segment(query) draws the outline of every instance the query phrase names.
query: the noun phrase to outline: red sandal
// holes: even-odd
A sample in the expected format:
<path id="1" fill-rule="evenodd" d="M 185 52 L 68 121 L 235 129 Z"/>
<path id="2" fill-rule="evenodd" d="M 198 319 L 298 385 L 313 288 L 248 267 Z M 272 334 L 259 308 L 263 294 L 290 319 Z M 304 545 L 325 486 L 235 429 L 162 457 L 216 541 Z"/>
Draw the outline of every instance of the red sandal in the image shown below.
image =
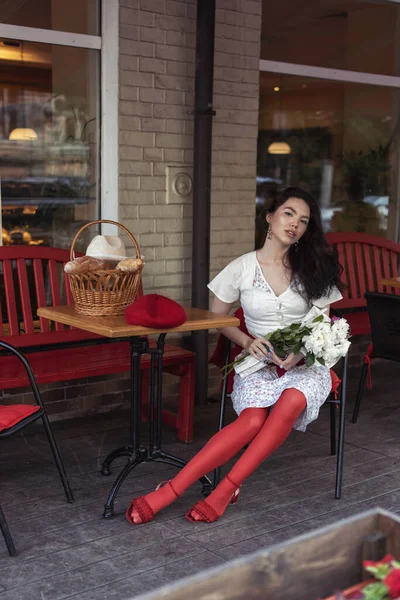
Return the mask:
<path id="1" fill-rule="evenodd" d="M 193 506 L 186 514 L 185 517 L 191 522 L 205 522 L 210 523 L 214 522 L 219 519 L 223 515 L 219 515 L 215 510 L 206 500 L 201 500 Z M 240 485 L 232 495 L 228 504 L 234 505 L 237 502 L 240 490 Z M 191 515 L 192 511 L 196 511 L 198 515 L 202 517 L 201 519 L 196 519 Z M 229 482 L 236 485 L 227 475 L 226 477 Z"/>
<path id="2" fill-rule="evenodd" d="M 146 499 L 146 496 L 141 496 L 132 500 L 126 512 L 126 517 L 129 522 L 134 525 L 138 525 L 150 522 L 155 518 L 155 514 L 152 508 Z M 163 481 L 154 489 L 156 490 L 160 489 L 164 484 L 168 484 L 173 492 L 177 499 L 179 496 L 175 491 L 170 481 Z M 135 523 L 132 517 L 132 511 L 135 507 L 141 519 L 141 523 Z"/>
<path id="3" fill-rule="evenodd" d="M 204 500 L 200 500 L 186 513 L 185 517 L 191 522 L 199 522 L 203 521 L 209 523 L 214 522 L 219 519 L 220 515 L 215 511 L 215 509 Z M 198 515 L 202 517 L 201 519 L 196 519 L 190 514 L 195 510 L 198 514 Z"/>

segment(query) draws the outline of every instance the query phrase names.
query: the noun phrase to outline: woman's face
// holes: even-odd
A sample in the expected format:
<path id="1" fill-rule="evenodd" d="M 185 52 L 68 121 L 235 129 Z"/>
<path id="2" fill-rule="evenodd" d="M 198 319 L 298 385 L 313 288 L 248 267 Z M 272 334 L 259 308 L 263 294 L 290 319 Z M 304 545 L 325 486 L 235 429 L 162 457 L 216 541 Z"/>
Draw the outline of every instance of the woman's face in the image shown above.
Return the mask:
<path id="1" fill-rule="evenodd" d="M 273 213 L 269 213 L 266 218 L 273 236 L 285 246 L 290 246 L 299 241 L 306 230 L 310 219 L 310 209 L 307 203 L 302 199 L 291 197 Z"/>

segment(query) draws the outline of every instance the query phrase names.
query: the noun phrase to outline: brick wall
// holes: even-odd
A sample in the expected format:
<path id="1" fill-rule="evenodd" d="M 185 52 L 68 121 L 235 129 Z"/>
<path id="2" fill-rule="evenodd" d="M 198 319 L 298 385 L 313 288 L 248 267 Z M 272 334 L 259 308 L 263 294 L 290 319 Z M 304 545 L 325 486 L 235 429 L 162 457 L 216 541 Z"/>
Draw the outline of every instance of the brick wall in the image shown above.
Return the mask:
<path id="1" fill-rule="evenodd" d="M 167 166 L 181 166 L 190 173 L 193 162 L 193 124 L 196 12 L 196 0 L 120 0 L 120 169 L 119 218 L 136 236 L 146 260 L 143 281 L 145 292 L 157 291 L 179 301 L 189 302 L 191 297 L 192 198 L 174 198 L 173 203 L 167 203 Z M 234 257 L 253 249 L 254 236 L 256 156 L 258 127 L 259 40 L 261 23 L 261 0 L 217 0 L 215 39 L 214 91 L 213 155 L 211 213 L 211 278 Z M 218 385 L 219 373 L 211 368 L 210 390 L 215 390 Z"/>
<path id="2" fill-rule="evenodd" d="M 146 291 L 157 291 L 180 301 L 189 301 L 191 296 L 191 277 L 192 207 L 190 198 L 167 203 L 167 167 L 179 165 L 191 170 L 193 158 L 193 122 L 196 7 L 195 0 L 120 0 L 120 197 L 119 217 L 137 237 L 146 260 L 143 281 Z M 215 58 L 214 102 L 217 113 L 214 121 L 213 138 L 211 269 L 213 275 L 235 257 L 253 248 L 254 232 L 256 148 L 258 111 L 259 48 L 261 0 L 217 0 Z"/>

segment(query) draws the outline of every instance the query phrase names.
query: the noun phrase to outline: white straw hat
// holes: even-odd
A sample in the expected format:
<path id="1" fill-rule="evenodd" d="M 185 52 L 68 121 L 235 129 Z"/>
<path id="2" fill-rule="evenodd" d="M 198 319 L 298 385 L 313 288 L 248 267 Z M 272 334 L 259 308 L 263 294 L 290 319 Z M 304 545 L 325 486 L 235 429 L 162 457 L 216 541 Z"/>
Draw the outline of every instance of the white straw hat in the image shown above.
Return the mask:
<path id="1" fill-rule="evenodd" d="M 96 235 L 90 243 L 86 251 L 86 255 L 95 258 L 109 260 L 119 261 L 127 258 L 124 244 L 118 236 L 112 236 Z"/>

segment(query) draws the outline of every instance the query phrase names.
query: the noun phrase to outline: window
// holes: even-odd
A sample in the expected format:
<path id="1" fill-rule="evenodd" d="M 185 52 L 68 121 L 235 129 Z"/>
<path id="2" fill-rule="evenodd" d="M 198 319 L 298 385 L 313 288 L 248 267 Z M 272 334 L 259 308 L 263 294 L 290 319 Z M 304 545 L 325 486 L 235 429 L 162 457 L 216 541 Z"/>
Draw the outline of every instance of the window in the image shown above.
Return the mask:
<path id="1" fill-rule="evenodd" d="M 3 244 L 43 244 L 58 247 L 68 247 L 74 234 L 81 224 L 97 217 L 99 121 L 98 112 L 98 51 L 79 48 L 14 41 L 0 44 L 0 171 L 1 183 Z"/>
<path id="2" fill-rule="evenodd" d="M 279 2 L 263 1 L 263 18 L 261 40 L 261 59 L 347 70 L 388 75 L 399 75 L 398 65 L 397 34 L 400 11 L 398 3 L 383 1 L 349 0 L 333 0 L 329 1 L 313 0 L 284 0 Z"/>
<path id="3" fill-rule="evenodd" d="M 102 39 L 98 36 L 100 3 L 95 0 L 72 0 L 67 3 L 60 0 L 10 0 L 0 7 L 0 196 L 3 244 L 47 244 L 59 247 L 69 247 L 73 236 L 83 223 L 98 218 L 114 218 L 117 213 L 118 159 L 118 78 L 117 71 L 118 49 L 118 4 L 102 1 Z M 107 145 L 101 146 L 101 137 L 108 140 Z M 100 174 L 100 161 L 105 167 Z M 101 62 L 101 49 L 105 58 Z"/>
<path id="4" fill-rule="evenodd" d="M 74 33 L 96 35 L 100 35 L 99 16 L 99 8 L 97 0 L 9 0 L 0 4 L 0 23 L 19 26 L 52 30 L 64 31 Z"/>
<path id="5" fill-rule="evenodd" d="M 392 235 L 389 224 L 389 216 L 395 200 L 393 162 L 400 124 L 397 101 L 399 92 L 388 88 L 286 75 L 279 75 L 262 72 L 260 76 L 260 106 L 257 175 L 258 179 L 258 201 L 261 205 L 275 187 L 297 185 L 309 190 L 320 202 L 325 231 L 362 231 L 386 237 Z M 273 146 L 276 142 L 288 145 L 288 153 L 276 154 Z"/>
<path id="6" fill-rule="evenodd" d="M 257 168 L 257 212 L 269 204 L 278 189 L 290 185 L 298 185 L 312 192 L 320 203 L 325 231 L 362 231 L 392 239 L 399 238 L 399 158 L 398 149 L 400 125 L 400 65 L 398 58 L 400 7 L 398 2 L 389 0 L 334 0 L 327 2 L 295 0 L 284 0 L 279 3 L 263 0 L 263 14 L 260 71 L 260 102 Z M 260 242 L 260 232 L 256 231 L 256 243 Z"/>

